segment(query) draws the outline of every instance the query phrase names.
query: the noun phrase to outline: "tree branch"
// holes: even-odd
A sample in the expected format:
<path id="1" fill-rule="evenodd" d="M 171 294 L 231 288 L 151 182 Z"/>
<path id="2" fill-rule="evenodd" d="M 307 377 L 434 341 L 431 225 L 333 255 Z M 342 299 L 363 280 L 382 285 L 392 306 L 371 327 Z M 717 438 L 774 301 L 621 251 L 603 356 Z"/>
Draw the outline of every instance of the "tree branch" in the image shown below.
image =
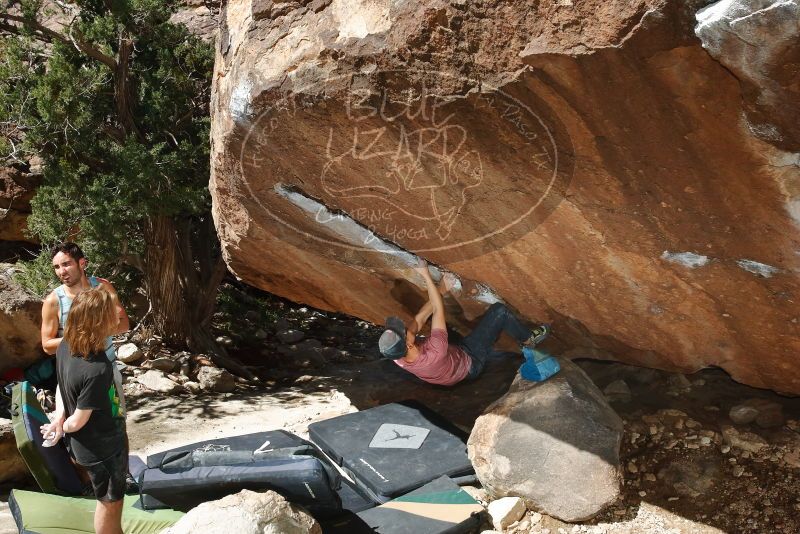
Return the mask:
<path id="1" fill-rule="evenodd" d="M 129 62 L 134 43 L 132 39 L 122 34 L 119 40 L 119 58 L 114 69 L 114 78 L 115 100 L 116 108 L 118 119 L 126 133 L 135 135 L 140 141 L 144 141 L 143 137 L 136 123 L 133 115 L 130 83 L 129 74 Z"/>
<path id="2" fill-rule="evenodd" d="M 6 13 L 0 13 L 0 20 L 8 21 L 5 23 L 0 22 L 0 30 L 16 35 L 22 35 L 21 28 L 8 22 L 15 22 L 32 31 L 35 32 L 35 37 L 45 42 L 59 41 L 67 44 L 71 44 L 88 56 L 104 64 L 113 70 L 117 68 L 117 63 L 114 58 L 105 54 L 82 40 L 74 38 L 72 34 L 72 26 L 70 26 L 70 34 L 66 36 L 51 29 L 46 27 L 37 21 L 29 18 L 13 15 Z"/>

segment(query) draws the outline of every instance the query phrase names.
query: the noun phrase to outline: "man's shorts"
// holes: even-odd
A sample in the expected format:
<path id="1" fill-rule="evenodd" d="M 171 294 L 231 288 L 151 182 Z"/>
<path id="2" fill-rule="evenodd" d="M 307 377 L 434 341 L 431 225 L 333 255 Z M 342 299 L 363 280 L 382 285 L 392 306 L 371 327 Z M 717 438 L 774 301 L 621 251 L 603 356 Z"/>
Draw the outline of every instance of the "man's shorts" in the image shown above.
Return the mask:
<path id="1" fill-rule="evenodd" d="M 105 502 L 115 502 L 123 499 L 126 491 L 126 482 L 128 471 L 128 451 L 126 446 L 117 454 L 103 461 L 87 466 L 83 466 L 86 470 L 90 479 L 94 494 L 97 500 Z"/>

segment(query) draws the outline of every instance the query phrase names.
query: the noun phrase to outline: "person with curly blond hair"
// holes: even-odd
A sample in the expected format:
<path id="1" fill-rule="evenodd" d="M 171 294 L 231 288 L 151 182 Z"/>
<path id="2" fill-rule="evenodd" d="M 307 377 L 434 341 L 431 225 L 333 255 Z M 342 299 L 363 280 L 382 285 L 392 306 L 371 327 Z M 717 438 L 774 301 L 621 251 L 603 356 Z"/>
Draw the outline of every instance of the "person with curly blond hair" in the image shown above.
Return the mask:
<path id="1" fill-rule="evenodd" d="M 120 399 L 112 368 L 113 363 L 106 356 L 107 337 L 119 326 L 117 297 L 102 286 L 83 290 L 74 298 L 61 341 L 56 352 L 56 368 L 58 379 L 56 395 L 56 409 L 52 423 L 41 427 L 42 433 L 52 444 L 63 436 L 73 460 L 87 471 L 97 502 L 94 521 L 95 531 L 102 534 L 122 534 L 121 517 L 128 467 L 128 451 L 124 416 L 120 411 Z"/>

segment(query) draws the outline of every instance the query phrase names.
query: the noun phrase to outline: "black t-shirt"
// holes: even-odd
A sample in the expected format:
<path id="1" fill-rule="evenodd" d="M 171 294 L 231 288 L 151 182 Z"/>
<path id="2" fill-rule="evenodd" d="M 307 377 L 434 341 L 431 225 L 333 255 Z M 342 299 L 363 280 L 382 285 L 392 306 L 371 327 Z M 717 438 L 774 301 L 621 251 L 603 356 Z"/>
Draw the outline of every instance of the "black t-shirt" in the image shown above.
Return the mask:
<path id="1" fill-rule="evenodd" d="M 57 349 L 56 360 L 57 374 L 66 417 L 72 415 L 76 409 L 91 409 L 92 413 L 84 427 L 74 433 L 66 434 L 68 447 L 79 464 L 90 465 L 104 460 L 120 452 L 125 445 L 125 427 L 124 418 L 119 416 L 119 399 L 114 382 L 112 364 L 103 352 L 92 353 L 88 359 L 72 354 L 66 342 L 62 341 Z"/>

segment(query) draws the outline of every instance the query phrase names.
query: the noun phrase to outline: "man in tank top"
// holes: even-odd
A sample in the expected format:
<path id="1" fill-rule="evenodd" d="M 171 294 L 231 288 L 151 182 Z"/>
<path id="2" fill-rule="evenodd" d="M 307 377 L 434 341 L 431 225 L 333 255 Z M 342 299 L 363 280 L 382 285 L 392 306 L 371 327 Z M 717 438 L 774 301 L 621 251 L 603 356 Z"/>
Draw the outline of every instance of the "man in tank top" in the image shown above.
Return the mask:
<path id="1" fill-rule="evenodd" d="M 75 297 L 84 290 L 102 285 L 106 289 L 118 300 L 117 294 L 111 283 L 104 279 L 86 275 L 87 261 L 81 249 L 74 243 L 66 242 L 55 245 L 51 250 L 52 265 L 56 276 L 61 280 L 62 284 L 53 291 L 45 298 L 42 309 L 41 339 L 43 350 L 49 355 L 55 355 L 62 338 L 67 317 Z M 113 334 L 119 334 L 129 330 L 129 319 L 123 307 L 119 305 L 117 310 L 119 323 Z M 113 362 L 116 358 L 116 353 L 110 336 L 106 341 L 106 357 Z M 114 369 L 114 377 L 124 410 L 124 401 L 122 399 L 121 376 L 115 364 Z"/>

